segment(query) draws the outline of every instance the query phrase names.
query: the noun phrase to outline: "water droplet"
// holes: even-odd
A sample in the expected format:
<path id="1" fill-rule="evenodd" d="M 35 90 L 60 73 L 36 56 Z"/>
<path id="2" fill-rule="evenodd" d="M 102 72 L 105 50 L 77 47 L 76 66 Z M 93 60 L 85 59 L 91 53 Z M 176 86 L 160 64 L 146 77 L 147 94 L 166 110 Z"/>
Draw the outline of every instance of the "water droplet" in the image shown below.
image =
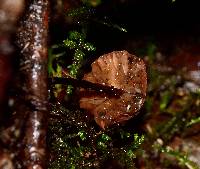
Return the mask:
<path id="1" fill-rule="evenodd" d="M 130 103 L 127 107 L 126 112 L 129 112 L 131 108 L 131 107 Z"/>

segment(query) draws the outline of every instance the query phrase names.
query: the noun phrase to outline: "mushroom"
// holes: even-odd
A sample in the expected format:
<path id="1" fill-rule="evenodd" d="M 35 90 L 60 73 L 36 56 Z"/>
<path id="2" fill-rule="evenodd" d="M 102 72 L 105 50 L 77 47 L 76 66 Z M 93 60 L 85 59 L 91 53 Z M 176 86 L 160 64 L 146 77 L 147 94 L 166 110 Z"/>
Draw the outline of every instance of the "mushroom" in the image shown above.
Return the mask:
<path id="1" fill-rule="evenodd" d="M 101 90 L 97 92 L 93 90 L 89 90 L 81 87 L 79 94 L 80 98 L 80 108 L 84 109 L 93 115 L 96 122 L 102 129 L 104 129 L 114 124 L 118 124 L 126 121 L 130 119 L 136 115 L 142 106 L 145 100 L 147 85 L 147 77 L 145 64 L 143 60 L 131 54 L 126 51 L 115 51 L 103 55 L 93 62 L 91 66 L 92 68 L 91 72 L 84 74 L 83 80 L 96 84 L 109 87 L 115 92 L 110 94 Z"/>

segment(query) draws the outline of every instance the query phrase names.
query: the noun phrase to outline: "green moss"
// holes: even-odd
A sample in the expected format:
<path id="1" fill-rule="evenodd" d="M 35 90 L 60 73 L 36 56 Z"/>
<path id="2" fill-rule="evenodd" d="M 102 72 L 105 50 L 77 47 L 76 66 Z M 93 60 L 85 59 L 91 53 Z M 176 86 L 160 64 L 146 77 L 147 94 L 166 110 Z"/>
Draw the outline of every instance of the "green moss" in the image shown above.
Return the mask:
<path id="1" fill-rule="evenodd" d="M 158 107 L 160 107 L 160 111 L 161 111 L 165 110 L 171 99 L 173 95 L 174 94 L 170 91 L 168 90 L 162 93 L 160 94 L 162 94 L 160 102 L 160 106 Z"/>
<path id="2" fill-rule="evenodd" d="M 79 72 L 85 58 L 86 52 L 96 51 L 94 50 L 96 50 L 94 46 L 91 43 L 87 42 L 86 43 L 86 38 L 84 34 L 76 31 L 72 31 L 70 32 L 69 33 L 69 37 L 63 41 L 64 45 L 65 46 L 70 49 L 73 50 L 74 55 L 73 56 L 73 62 L 72 64 L 68 66 L 69 72 L 71 76 L 76 78 Z"/>
<path id="3" fill-rule="evenodd" d="M 198 167 L 193 161 L 189 160 L 188 155 L 186 154 L 182 154 L 184 153 L 176 150 L 174 150 L 170 147 L 169 146 L 165 147 L 158 145 L 160 144 L 155 144 L 154 147 L 155 148 L 160 151 L 160 152 L 170 156 L 174 158 L 178 161 L 180 166 L 185 166 L 189 169 L 198 169 Z"/>
<path id="4" fill-rule="evenodd" d="M 144 167 L 154 169 L 156 165 L 161 168 L 172 168 L 174 159 L 179 162 L 178 167 L 187 167 L 192 169 L 196 169 L 194 163 L 189 160 L 187 154 L 172 149 L 168 149 L 167 145 L 177 136 L 181 138 L 186 130 L 194 124 L 199 123 L 199 90 L 196 94 L 188 93 L 179 96 L 177 90 L 181 88 L 183 83 L 182 74 L 178 72 L 169 73 L 161 72 L 156 68 L 156 57 L 157 47 L 153 40 L 149 40 L 146 48 L 139 50 L 145 57 L 147 54 L 148 68 L 148 92 L 145 104 L 145 108 L 141 111 L 145 114 L 135 118 L 135 121 L 131 121 L 126 125 L 114 126 L 106 130 L 100 130 L 93 120 L 87 118 L 86 112 L 73 107 L 71 105 L 67 108 L 60 104 L 52 104 L 51 117 L 49 124 L 49 130 L 48 143 L 51 153 L 49 168 L 53 169 L 98 168 L 106 161 L 115 160 L 121 164 L 125 168 L 135 168 L 134 164 L 136 160 L 143 162 Z M 83 64 L 90 54 L 96 50 L 94 46 L 87 40 L 87 27 L 89 22 L 102 24 L 110 28 L 117 29 L 126 33 L 126 29 L 116 24 L 114 24 L 107 19 L 95 18 L 94 4 L 100 4 L 100 1 L 83 0 L 84 6 L 71 10 L 68 14 L 79 27 L 81 31 L 70 31 L 67 38 L 61 44 L 52 46 L 49 52 L 49 63 L 48 67 L 50 76 L 62 76 L 63 69 L 67 68 L 70 77 L 78 78 Z M 73 86 L 67 84 L 55 87 L 59 89 L 67 88 L 67 93 L 72 94 Z M 161 154 L 173 156 L 173 160 L 169 159 L 161 159 Z M 65 60 L 73 60 L 66 66 Z M 158 147 L 153 147 L 159 142 Z"/>
<path id="5" fill-rule="evenodd" d="M 188 127 L 195 124 L 200 123 L 200 117 L 196 117 L 196 118 L 191 119 L 189 123 L 187 123 L 187 127 Z"/>
<path id="6" fill-rule="evenodd" d="M 52 109 L 51 113 L 52 117 L 58 117 L 56 118 L 50 119 L 49 130 L 50 135 L 49 140 L 49 147 L 51 147 L 51 153 L 53 156 L 51 159 L 49 167 L 50 169 L 57 168 L 61 169 L 62 168 L 66 169 L 73 168 L 81 168 L 85 169 L 95 167 L 93 168 L 98 168 L 106 161 L 110 159 L 114 159 L 120 162 L 124 166 L 126 166 L 130 168 L 134 166 L 134 161 L 133 161 L 136 157 L 137 152 L 144 140 L 144 136 L 118 128 L 111 128 L 105 131 L 99 130 L 95 124 L 87 120 L 86 116 L 83 112 L 79 111 L 75 111 L 69 110 L 60 105 L 52 105 Z M 124 143 L 119 146 L 116 142 Z"/>

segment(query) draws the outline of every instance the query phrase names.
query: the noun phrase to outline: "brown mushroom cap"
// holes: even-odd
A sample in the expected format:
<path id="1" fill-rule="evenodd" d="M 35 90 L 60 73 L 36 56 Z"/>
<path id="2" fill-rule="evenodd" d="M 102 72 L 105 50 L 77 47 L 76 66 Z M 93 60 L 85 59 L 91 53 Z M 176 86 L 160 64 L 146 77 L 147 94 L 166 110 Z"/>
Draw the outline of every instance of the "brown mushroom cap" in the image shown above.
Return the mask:
<path id="1" fill-rule="evenodd" d="M 116 95 L 112 96 L 102 92 L 91 92 L 81 88 L 81 92 L 86 94 L 80 95 L 80 108 L 86 109 L 88 111 L 93 114 L 96 122 L 103 129 L 111 125 L 116 123 L 120 123 L 128 120 L 137 114 L 138 110 L 142 107 L 145 99 L 147 86 L 147 79 L 146 68 L 143 60 L 135 56 L 130 54 L 126 51 L 116 51 L 103 55 L 93 62 L 91 66 L 92 67 L 92 71 L 84 75 L 83 79 L 90 82 L 112 87 L 119 89 L 123 91 L 120 95 L 116 93 Z"/>

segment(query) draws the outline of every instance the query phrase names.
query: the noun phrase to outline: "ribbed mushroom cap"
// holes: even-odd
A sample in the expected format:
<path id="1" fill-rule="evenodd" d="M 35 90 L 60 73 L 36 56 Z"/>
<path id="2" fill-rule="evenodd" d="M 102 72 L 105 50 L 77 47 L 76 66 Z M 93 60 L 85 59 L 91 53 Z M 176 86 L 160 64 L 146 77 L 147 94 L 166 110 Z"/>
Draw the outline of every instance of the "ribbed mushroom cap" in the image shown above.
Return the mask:
<path id="1" fill-rule="evenodd" d="M 83 79 L 90 82 L 100 84 L 107 86 L 113 87 L 121 90 L 122 92 L 121 94 L 117 93 L 113 95 L 109 95 L 108 93 L 100 92 L 91 92 L 85 89 L 81 89 L 82 94 L 80 94 L 80 107 L 88 111 L 93 115 L 96 122 L 103 129 L 107 127 L 116 123 L 120 123 L 128 120 L 137 114 L 138 110 L 142 107 L 145 99 L 147 86 L 147 79 L 146 68 L 143 60 L 135 56 L 130 54 L 126 51 L 115 51 L 110 53 L 103 55 L 93 62 L 91 66 L 92 68 L 91 72 L 84 75 Z"/>

